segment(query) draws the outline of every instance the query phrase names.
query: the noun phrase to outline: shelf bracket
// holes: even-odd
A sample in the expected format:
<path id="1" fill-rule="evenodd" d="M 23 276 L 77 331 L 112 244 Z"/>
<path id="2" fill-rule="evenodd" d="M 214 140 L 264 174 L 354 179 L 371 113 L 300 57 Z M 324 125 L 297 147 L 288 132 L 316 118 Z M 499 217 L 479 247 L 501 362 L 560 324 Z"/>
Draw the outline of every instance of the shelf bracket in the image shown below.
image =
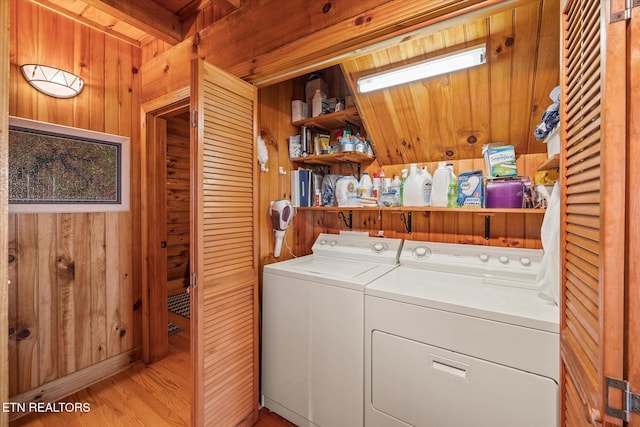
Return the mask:
<path id="1" fill-rule="evenodd" d="M 348 220 L 342 211 L 338 212 L 338 218 L 340 218 L 349 229 L 350 230 L 352 230 L 353 220 L 353 212 L 349 209 L 348 216 Z"/>
<path id="2" fill-rule="evenodd" d="M 407 233 L 410 234 L 412 233 L 412 212 L 408 212 L 406 217 L 404 213 L 401 213 L 400 218 L 402 222 Z"/>
<path id="3" fill-rule="evenodd" d="M 489 215 L 485 215 L 484 219 L 485 221 L 484 232 L 484 236 L 485 240 L 489 240 L 490 238 L 490 232 L 491 216 Z"/>
<path id="4" fill-rule="evenodd" d="M 349 164 L 353 176 L 355 176 L 357 180 L 360 180 L 361 168 L 361 164 L 359 163 L 357 163 L 357 175 L 356 172 L 354 169 L 353 162 L 349 161 L 346 162 Z"/>

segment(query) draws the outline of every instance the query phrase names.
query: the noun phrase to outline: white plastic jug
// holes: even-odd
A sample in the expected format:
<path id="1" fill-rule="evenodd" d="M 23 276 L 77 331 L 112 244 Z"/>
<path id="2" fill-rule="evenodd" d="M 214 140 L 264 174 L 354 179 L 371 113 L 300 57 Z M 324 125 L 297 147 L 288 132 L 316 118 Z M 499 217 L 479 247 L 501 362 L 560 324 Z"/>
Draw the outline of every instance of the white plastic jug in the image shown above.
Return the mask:
<path id="1" fill-rule="evenodd" d="M 372 197 L 373 191 L 373 184 L 371 179 L 368 173 L 364 171 L 361 178 L 359 183 L 358 190 L 359 197 L 365 196 L 366 197 Z"/>
<path id="2" fill-rule="evenodd" d="M 447 167 L 446 162 L 439 162 L 439 166 L 434 173 L 431 191 L 431 206 L 436 207 L 447 207 L 448 201 L 448 188 L 452 178 L 452 171 Z"/>
<path id="3" fill-rule="evenodd" d="M 402 197 L 403 206 L 414 206 L 418 207 L 425 206 L 424 195 L 424 181 L 426 176 L 417 172 L 417 164 L 410 164 L 409 174 L 403 186 L 403 199 Z"/>

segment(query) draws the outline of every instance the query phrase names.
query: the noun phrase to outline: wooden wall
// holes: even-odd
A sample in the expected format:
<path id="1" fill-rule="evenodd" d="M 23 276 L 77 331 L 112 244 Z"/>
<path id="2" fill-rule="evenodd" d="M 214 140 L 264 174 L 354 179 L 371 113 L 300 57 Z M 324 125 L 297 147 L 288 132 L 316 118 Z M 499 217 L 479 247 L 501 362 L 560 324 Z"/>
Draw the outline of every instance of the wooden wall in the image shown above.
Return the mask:
<path id="1" fill-rule="evenodd" d="M 189 275 L 190 213 L 190 176 L 189 155 L 190 129 L 188 123 L 184 118 L 176 117 L 167 120 L 167 156 L 166 160 L 167 228 L 167 289 L 169 294 L 184 291 Z"/>
<path id="2" fill-rule="evenodd" d="M 141 343 L 141 301 L 139 252 L 140 217 L 140 155 L 138 146 L 140 127 L 139 78 L 137 74 L 141 59 L 140 49 L 57 15 L 26 0 L 11 0 L 9 111 L 14 116 L 131 137 L 131 211 L 122 213 L 33 214 L 9 215 L 9 275 L 12 282 L 9 297 L 9 339 L 10 393 L 16 400 L 31 400 L 42 399 L 65 396 L 88 381 L 124 368 L 137 357 L 137 349 Z M 55 66 L 77 73 L 85 80 L 85 88 L 79 96 L 71 99 L 54 99 L 38 92 L 26 83 L 18 66 L 26 63 L 37 63 Z M 75 382 L 64 380 L 74 375 Z"/>
<path id="3" fill-rule="evenodd" d="M 353 208 L 353 230 L 368 231 L 373 235 L 382 230 L 386 236 L 414 240 L 534 248 L 541 248 L 540 231 L 543 215 L 527 213 L 519 214 L 494 214 L 491 218 L 491 232 L 489 241 L 484 238 L 484 215 L 457 210 L 453 212 L 412 212 L 413 229 L 411 234 L 406 233 L 398 212 L 359 211 Z M 269 201 L 281 198 L 290 198 L 290 171 L 296 167 L 289 159 L 288 136 L 297 134 L 298 129 L 291 125 L 291 99 L 299 99 L 303 80 L 297 79 L 260 89 L 260 110 L 259 127 L 269 151 L 268 172 L 260 173 L 260 266 L 293 257 L 285 245 L 278 260 L 272 256 L 274 240 L 268 214 Z M 308 254 L 315 239 L 321 231 L 334 233 L 348 229 L 335 211 L 317 210 L 298 210 L 286 237 L 286 242 L 296 256 Z M 518 174 L 534 177 L 535 169 L 547 158 L 546 154 L 532 154 L 518 157 Z M 484 168 L 483 159 L 468 159 L 459 161 L 452 161 L 456 173 Z M 384 165 L 385 176 L 393 176 L 409 165 Z M 332 167 L 331 173 L 352 174 L 350 166 L 343 164 Z M 379 170 L 378 162 L 361 166 L 371 174 Z M 436 169 L 437 162 L 426 163 L 431 173 Z M 279 175 L 279 166 L 288 172 L 285 176 Z M 348 209 L 342 211 L 348 215 Z"/>

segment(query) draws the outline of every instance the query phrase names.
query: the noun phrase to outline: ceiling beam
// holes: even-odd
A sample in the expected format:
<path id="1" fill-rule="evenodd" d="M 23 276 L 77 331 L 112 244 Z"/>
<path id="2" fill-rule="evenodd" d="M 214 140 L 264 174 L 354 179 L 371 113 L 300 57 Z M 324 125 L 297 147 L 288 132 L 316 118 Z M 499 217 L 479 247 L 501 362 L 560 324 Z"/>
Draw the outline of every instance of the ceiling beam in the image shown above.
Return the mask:
<path id="1" fill-rule="evenodd" d="M 228 14 L 240 8 L 241 4 L 241 0 L 211 0 L 211 2 L 219 7 L 227 14 Z"/>
<path id="2" fill-rule="evenodd" d="M 179 17 L 174 13 L 151 0 L 138 0 L 134 1 L 126 0 L 83 0 L 86 4 L 95 8 L 135 27 L 155 37 L 172 45 L 175 45 L 183 40 L 182 27 Z"/>

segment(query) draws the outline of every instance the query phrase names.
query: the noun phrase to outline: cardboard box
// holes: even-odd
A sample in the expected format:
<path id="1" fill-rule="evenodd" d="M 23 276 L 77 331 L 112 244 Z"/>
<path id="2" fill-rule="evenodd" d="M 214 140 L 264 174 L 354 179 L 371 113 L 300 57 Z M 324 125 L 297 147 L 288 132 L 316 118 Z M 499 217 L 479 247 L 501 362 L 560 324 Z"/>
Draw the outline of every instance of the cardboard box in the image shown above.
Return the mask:
<path id="1" fill-rule="evenodd" d="M 293 100 L 292 103 L 292 107 L 291 118 L 292 122 L 295 122 L 309 118 L 309 108 L 308 104 L 300 100 Z"/>
<path id="2" fill-rule="evenodd" d="M 479 170 L 461 173 L 458 178 L 458 206 L 463 207 L 483 207 L 484 196 L 483 173 L 480 169 Z"/>
<path id="3" fill-rule="evenodd" d="M 482 154 L 485 161 L 486 172 L 488 177 L 504 177 L 517 176 L 516 158 L 515 155 L 514 147 L 510 145 L 503 145 L 503 143 L 493 143 L 491 144 L 485 144 L 482 150 Z"/>
<path id="4" fill-rule="evenodd" d="M 309 105 L 311 105 L 313 97 L 315 93 L 316 89 L 320 89 L 322 93 L 324 93 L 327 97 L 329 96 L 328 91 L 328 85 L 325 81 L 320 78 L 316 78 L 307 82 L 305 87 L 305 91 L 306 101 Z"/>

